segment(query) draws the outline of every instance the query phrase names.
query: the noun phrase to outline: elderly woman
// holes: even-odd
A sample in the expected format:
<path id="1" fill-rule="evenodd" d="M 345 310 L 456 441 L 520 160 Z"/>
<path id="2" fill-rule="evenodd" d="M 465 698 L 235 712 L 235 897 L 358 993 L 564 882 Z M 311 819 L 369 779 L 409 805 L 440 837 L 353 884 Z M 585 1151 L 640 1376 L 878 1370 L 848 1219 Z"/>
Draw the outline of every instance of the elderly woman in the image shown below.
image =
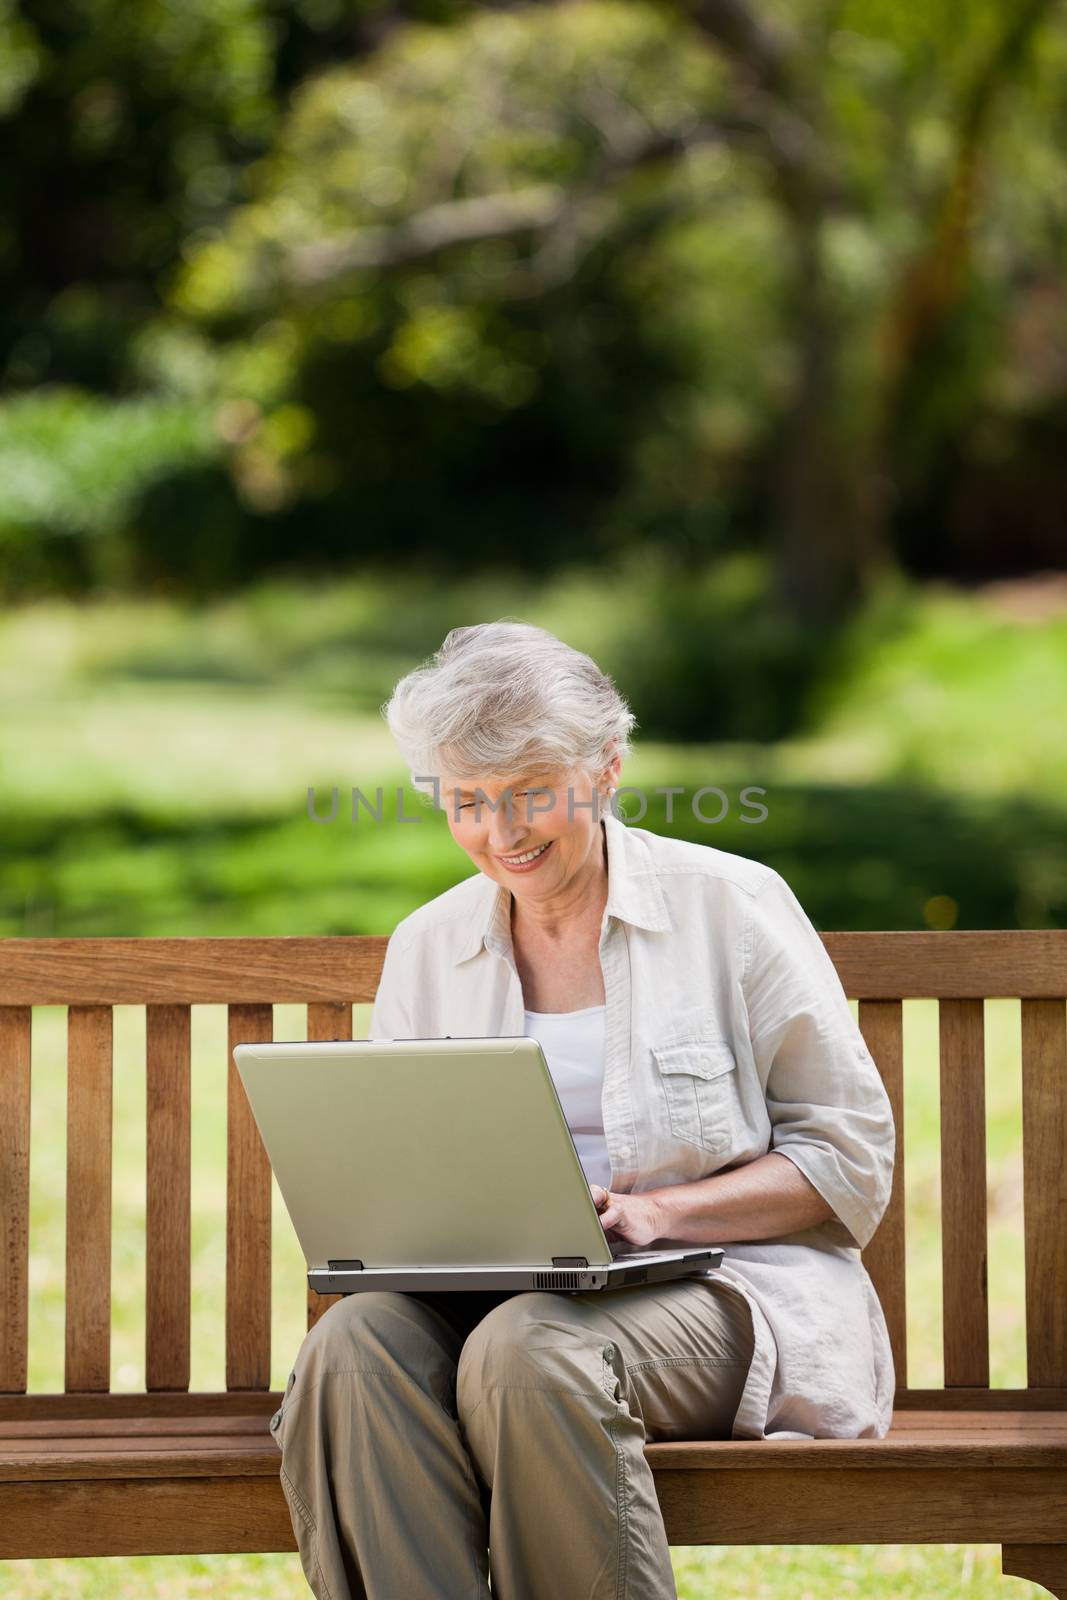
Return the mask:
<path id="1" fill-rule="evenodd" d="M 677 1592 L 645 1440 L 883 1436 L 889 1428 L 895 1377 L 883 1313 L 860 1257 L 889 1200 L 895 1135 L 889 1100 L 820 938 L 786 882 L 773 869 L 735 854 L 624 825 L 610 805 L 635 718 L 593 660 L 538 627 L 504 621 L 452 630 L 431 662 L 399 682 L 384 712 L 417 787 L 434 793 L 475 872 L 401 921 L 389 941 L 371 1022 L 372 1038 L 534 1034 L 541 1042 L 608 1238 L 619 1251 L 722 1243 L 725 1263 L 689 1278 L 604 1292 L 355 1293 L 332 1305 L 304 1339 L 271 1428 L 282 1452 L 281 1475 L 305 1574 L 320 1600 L 474 1600 L 491 1592 L 501 1600 L 664 1600 Z M 537 1192 L 500 1194 L 500 1206 L 537 1206 Z"/>

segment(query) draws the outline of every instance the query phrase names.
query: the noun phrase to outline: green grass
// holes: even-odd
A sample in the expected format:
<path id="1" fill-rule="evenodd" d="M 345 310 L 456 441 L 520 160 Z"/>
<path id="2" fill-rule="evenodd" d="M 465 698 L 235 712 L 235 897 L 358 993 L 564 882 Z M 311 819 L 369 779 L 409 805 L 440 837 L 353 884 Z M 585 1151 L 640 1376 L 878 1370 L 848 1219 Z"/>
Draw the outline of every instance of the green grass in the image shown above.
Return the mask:
<path id="1" fill-rule="evenodd" d="M 349 821 L 349 791 L 383 789 L 390 820 L 398 784 L 414 799 L 378 710 L 399 673 L 423 659 L 454 623 L 507 614 L 542 621 L 584 648 L 611 657 L 634 626 L 637 602 L 621 577 L 573 570 L 540 587 L 498 577 L 433 589 L 418 578 L 341 578 L 329 584 L 268 583 L 198 610 L 163 599 L 40 602 L 11 612 L 0 623 L 0 934 L 12 936 L 379 932 L 469 871 L 439 815 L 412 827 Z M 636 822 L 765 860 L 786 875 L 819 928 L 1061 926 L 1067 921 L 1067 742 L 1058 738 L 1059 686 L 1067 673 L 1067 625 L 1060 617 L 1029 627 L 1004 621 L 986 605 L 937 592 L 880 600 L 843 636 L 795 738 L 775 743 L 658 744 L 640 735 L 622 780 L 652 795 L 646 816 L 633 796 L 625 807 Z M 721 823 L 700 823 L 688 806 L 694 790 L 712 783 L 725 791 L 729 809 Z M 334 786 L 341 797 L 338 823 L 319 827 L 306 814 L 309 787 L 325 812 Z M 741 791 L 749 784 L 765 790 L 766 822 L 746 823 Z M 688 792 L 671 822 L 656 786 L 681 784 Z M 627 691 L 625 658 L 616 676 Z"/>
<path id="2" fill-rule="evenodd" d="M 1047 1592 L 1016 1578 L 1001 1578 L 998 1546 L 935 1546 L 826 1546 L 678 1547 L 672 1552 L 680 1600 L 851 1600 L 1036 1600 Z M 303 1577 L 297 1554 L 290 1555 L 106 1558 L 66 1561 L 1 1563 L 12 1575 L 5 1593 L 12 1600 L 204 1600 L 304 1600 L 311 1592 Z"/>
<path id="3" fill-rule="evenodd" d="M 878 609 L 855 617 L 833 654 L 808 705 L 809 726 L 819 734 L 808 752 L 816 758 L 818 772 L 856 781 L 875 780 L 888 769 L 918 785 L 1004 800 L 1011 796 L 1063 807 L 1067 772 L 1067 742 L 1063 738 L 1063 687 L 1067 673 L 1067 611 L 1028 623 L 999 612 L 990 601 L 937 584 L 915 594 L 890 626 Z M 794 774 L 808 769 L 799 749 Z"/>

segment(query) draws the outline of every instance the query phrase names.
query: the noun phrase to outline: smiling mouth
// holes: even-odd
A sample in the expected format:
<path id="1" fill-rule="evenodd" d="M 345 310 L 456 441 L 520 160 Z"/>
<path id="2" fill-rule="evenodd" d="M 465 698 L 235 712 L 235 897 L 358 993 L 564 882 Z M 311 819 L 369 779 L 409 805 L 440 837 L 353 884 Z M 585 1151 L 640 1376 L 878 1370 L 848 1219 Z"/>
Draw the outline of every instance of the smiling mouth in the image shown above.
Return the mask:
<path id="1" fill-rule="evenodd" d="M 529 851 L 512 856 L 499 856 L 498 859 L 504 864 L 510 866 L 519 866 L 526 865 L 542 856 L 553 841 L 547 841 L 546 843 Z"/>

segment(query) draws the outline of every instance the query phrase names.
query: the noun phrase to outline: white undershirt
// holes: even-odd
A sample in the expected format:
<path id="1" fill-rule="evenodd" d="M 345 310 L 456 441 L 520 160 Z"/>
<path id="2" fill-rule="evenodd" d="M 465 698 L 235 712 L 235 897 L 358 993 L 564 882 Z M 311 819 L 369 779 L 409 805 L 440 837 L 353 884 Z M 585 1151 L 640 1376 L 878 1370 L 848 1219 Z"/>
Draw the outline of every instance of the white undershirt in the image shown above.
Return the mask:
<path id="1" fill-rule="evenodd" d="M 601 1005 L 563 1013 L 525 1012 L 524 1035 L 537 1038 L 542 1048 L 587 1180 L 609 1187 L 611 1166 L 604 1134 L 601 1101 L 604 1077 L 605 1032 L 605 1005 Z"/>

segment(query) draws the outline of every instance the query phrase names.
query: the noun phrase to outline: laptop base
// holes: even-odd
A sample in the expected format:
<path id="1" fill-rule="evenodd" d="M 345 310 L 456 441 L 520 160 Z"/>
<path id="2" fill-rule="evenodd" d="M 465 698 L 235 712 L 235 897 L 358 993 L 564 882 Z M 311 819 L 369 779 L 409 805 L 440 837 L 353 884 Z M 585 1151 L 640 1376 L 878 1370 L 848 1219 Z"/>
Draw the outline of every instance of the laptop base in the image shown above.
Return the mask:
<path id="1" fill-rule="evenodd" d="M 720 1266 L 724 1256 L 723 1248 L 714 1247 L 689 1251 L 633 1253 L 606 1265 L 529 1266 L 364 1268 L 356 1263 L 332 1263 L 330 1267 L 309 1269 L 307 1276 L 309 1287 L 322 1294 L 345 1294 L 378 1289 L 413 1292 L 459 1290 L 553 1290 L 574 1292 L 604 1290 L 652 1282 L 667 1281 Z"/>

